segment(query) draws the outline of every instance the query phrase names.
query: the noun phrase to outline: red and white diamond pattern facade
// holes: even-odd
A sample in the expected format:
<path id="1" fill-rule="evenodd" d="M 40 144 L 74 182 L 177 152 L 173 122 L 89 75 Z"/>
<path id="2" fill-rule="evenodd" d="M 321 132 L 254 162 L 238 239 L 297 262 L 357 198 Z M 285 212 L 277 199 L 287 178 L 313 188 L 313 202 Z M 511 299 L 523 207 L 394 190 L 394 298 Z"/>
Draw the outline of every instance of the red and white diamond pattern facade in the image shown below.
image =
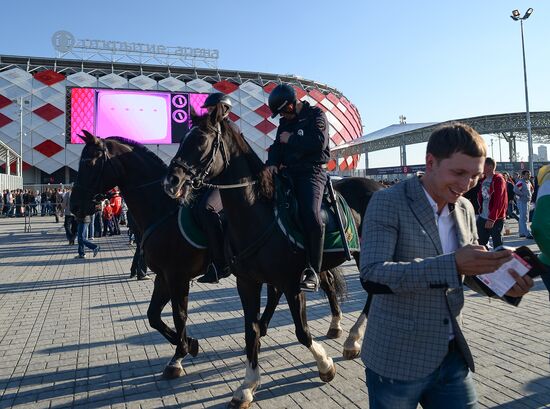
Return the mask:
<path id="1" fill-rule="evenodd" d="M 22 108 L 24 169 L 33 166 L 49 174 L 65 166 L 77 170 L 82 145 L 66 144 L 65 132 L 67 87 L 95 87 L 117 89 L 162 90 L 200 93 L 223 92 L 229 96 L 234 106 L 230 118 L 241 130 L 257 154 L 263 159 L 267 159 L 267 151 L 274 140 L 279 118 L 272 119 L 267 104 L 269 93 L 277 84 L 273 82 L 260 84 L 252 80 L 237 83 L 227 79 L 212 81 L 198 78 L 186 81 L 170 76 L 157 81 L 146 75 L 140 75 L 129 80 L 115 73 L 111 73 L 97 77 L 83 71 L 67 75 L 48 69 L 27 72 L 18 66 L 0 71 L 0 140 L 19 152 Z M 343 96 L 338 96 L 331 92 L 324 93 L 316 89 L 305 90 L 294 85 L 298 98 L 322 109 L 327 114 L 331 147 L 348 142 L 362 135 L 361 119 L 356 107 Z M 150 148 L 168 163 L 177 150 L 177 145 L 156 145 Z M 338 167 L 343 170 L 357 167 L 358 157 L 344 158 L 340 163 L 329 162 L 329 169 L 334 170 Z"/>

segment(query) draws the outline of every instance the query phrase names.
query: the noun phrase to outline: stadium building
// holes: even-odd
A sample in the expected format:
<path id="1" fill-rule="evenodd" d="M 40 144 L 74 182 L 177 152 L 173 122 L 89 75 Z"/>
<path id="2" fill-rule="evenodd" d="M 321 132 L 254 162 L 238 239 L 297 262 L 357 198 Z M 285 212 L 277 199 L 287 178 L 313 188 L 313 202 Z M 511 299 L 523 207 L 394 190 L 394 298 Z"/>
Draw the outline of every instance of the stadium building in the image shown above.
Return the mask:
<path id="1" fill-rule="evenodd" d="M 202 103 L 209 92 L 223 92 L 231 98 L 233 105 L 231 120 L 237 124 L 255 151 L 265 160 L 268 149 L 275 137 L 279 118 L 272 119 L 267 104 L 269 93 L 279 83 L 290 83 L 296 90 L 298 98 L 321 108 L 328 117 L 331 147 L 348 143 L 362 135 L 362 124 L 358 110 L 340 91 L 325 84 L 295 76 L 205 68 L 63 58 L 50 58 L 0 55 L 0 141 L 18 154 L 22 151 L 23 183 L 29 184 L 70 183 L 74 181 L 83 144 L 78 135 L 82 128 L 102 137 L 121 136 L 141 141 L 167 163 L 175 154 L 180 138 L 190 126 L 190 107 L 200 112 Z M 359 155 L 352 155 L 329 164 L 329 170 L 348 170 L 356 167 Z M 17 163 L 0 154 L 0 173 L 6 173 L 6 160 L 10 162 L 11 174 L 17 173 Z"/>

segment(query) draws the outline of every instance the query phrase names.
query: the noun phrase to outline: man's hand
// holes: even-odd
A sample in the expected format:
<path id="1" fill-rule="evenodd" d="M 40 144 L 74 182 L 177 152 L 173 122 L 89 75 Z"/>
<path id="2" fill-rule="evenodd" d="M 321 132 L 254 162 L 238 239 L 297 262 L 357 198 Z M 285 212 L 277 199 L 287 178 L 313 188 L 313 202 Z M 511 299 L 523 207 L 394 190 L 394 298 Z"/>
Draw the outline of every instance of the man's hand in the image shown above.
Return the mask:
<path id="1" fill-rule="evenodd" d="M 463 275 L 470 276 L 494 272 L 496 270 L 503 264 L 512 258 L 512 250 L 505 250 L 494 252 L 488 252 L 484 246 L 478 245 L 468 245 L 455 251 L 455 260 L 458 272 Z"/>
<path id="2" fill-rule="evenodd" d="M 287 144 L 292 133 L 286 132 L 286 131 L 281 133 L 279 139 L 280 143 Z"/>
<path id="3" fill-rule="evenodd" d="M 507 271 L 516 281 L 516 283 L 505 295 L 513 297 L 520 297 L 526 294 L 534 284 L 533 280 L 529 275 L 520 276 L 515 270 L 511 269 Z"/>
<path id="4" fill-rule="evenodd" d="M 487 229 L 492 229 L 494 226 L 495 222 L 490 220 L 487 220 L 484 226 Z"/>

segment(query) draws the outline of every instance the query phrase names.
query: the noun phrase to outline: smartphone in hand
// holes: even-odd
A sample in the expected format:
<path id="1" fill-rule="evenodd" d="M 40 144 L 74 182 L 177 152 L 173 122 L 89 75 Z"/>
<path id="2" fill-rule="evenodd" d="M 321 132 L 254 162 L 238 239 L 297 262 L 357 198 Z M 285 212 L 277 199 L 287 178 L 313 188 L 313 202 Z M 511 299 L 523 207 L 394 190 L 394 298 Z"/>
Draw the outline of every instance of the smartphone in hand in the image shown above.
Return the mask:
<path id="1" fill-rule="evenodd" d="M 527 273 L 530 277 L 534 278 L 540 275 L 548 269 L 545 265 L 540 262 L 538 258 L 529 247 L 525 246 L 521 246 L 517 248 L 501 245 L 494 249 L 494 251 L 511 250 L 529 264 L 530 268 Z"/>

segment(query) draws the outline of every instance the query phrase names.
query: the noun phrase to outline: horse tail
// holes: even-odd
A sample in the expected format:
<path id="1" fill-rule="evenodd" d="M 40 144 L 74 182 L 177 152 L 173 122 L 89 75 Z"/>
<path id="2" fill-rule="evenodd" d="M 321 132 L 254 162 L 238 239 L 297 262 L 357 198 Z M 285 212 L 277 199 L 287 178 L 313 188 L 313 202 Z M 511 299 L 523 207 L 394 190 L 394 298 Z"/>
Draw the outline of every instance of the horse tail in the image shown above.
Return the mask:
<path id="1" fill-rule="evenodd" d="M 340 267 L 336 267 L 327 271 L 327 277 L 329 281 L 334 286 L 335 294 L 339 301 L 344 301 L 348 296 L 348 292 L 345 277 L 343 273 L 343 269 Z"/>

